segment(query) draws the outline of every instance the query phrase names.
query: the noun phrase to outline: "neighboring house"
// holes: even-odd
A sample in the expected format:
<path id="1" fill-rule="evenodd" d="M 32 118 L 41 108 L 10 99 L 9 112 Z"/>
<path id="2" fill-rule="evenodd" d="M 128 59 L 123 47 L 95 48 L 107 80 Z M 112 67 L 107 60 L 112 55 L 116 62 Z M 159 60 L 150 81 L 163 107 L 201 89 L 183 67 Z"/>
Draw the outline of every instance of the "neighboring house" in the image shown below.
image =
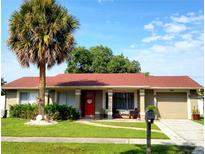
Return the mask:
<path id="1" fill-rule="evenodd" d="M 137 108 L 139 111 L 141 118 L 144 118 L 146 105 L 154 105 L 158 107 L 160 119 L 161 118 L 191 119 L 192 110 L 193 106 L 197 107 L 197 94 L 195 90 L 204 88 L 188 76 L 146 76 L 141 73 L 113 73 L 107 74 L 91 73 L 89 74 L 61 74 L 51 77 L 47 77 L 46 85 L 46 103 L 57 103 L 70 105 L 78 109 L 82 117 L 93 117 L 100 118 L 105 112 L 108 116 L 108 118 L 112 118 L 114 112 L 118 111 L 121 113 L 127 113 Z M 9 109 L 10 105 L 25 103 L 32 103 L 36 102 L 39 78 L 37 77 L 24 77 L 8 83 L 3 86 L 7 93 L 6 102 L 6 109 Z"/>

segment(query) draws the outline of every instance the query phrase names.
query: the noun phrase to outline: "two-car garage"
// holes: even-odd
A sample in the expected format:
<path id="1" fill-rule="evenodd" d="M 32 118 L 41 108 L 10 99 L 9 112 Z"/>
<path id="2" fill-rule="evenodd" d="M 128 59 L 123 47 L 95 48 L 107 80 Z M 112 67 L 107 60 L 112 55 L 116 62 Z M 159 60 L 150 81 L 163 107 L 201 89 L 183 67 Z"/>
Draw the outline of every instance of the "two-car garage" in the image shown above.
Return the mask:
<path id="1" fill-rule="evenodd" d="M 185 92 L 158 92 L 157 95 L 157 104 L 159 112 L 159 114 L 160 118 L 169 119 L 187 119 L 188 115 L 187 106 L 187 93 Z"/>

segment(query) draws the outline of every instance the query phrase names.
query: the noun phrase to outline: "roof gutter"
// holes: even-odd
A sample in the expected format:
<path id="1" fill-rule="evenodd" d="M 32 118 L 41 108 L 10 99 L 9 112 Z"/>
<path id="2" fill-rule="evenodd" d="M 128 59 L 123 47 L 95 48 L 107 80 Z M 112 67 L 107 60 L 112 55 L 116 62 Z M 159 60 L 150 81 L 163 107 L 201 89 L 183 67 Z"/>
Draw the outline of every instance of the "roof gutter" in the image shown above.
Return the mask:
<path id="1" fill-rule="evenodd" d="M 77 88 L 84 89 L 110 89 L 108 88 L 113 89 L 119 89 L 117 88 L 126 89 L 204 89 L 204 87 L 158 87 L 142 86 L 46 86 L 47 89 L 73 89 Z M 23 89 L 38 89 L 38 87 L 2 87 L 2 89 L 8 90 Z"/>

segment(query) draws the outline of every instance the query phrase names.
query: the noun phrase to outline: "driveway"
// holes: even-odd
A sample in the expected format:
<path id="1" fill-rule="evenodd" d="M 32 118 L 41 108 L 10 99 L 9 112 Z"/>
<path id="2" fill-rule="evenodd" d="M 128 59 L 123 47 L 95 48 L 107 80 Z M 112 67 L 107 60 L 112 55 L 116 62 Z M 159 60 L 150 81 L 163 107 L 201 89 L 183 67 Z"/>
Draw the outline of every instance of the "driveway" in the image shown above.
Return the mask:
<path id="1" fill-rule="evenodd" d="M 203 149 L 204 145 L 204 130 L 203 125 L 197 123 L 190 120 L 186 120 L 166 119 L 161 119 L 160 121 L 156 121 L 155 123 L 170 139 L 176 144 L 193 145 Z"/>

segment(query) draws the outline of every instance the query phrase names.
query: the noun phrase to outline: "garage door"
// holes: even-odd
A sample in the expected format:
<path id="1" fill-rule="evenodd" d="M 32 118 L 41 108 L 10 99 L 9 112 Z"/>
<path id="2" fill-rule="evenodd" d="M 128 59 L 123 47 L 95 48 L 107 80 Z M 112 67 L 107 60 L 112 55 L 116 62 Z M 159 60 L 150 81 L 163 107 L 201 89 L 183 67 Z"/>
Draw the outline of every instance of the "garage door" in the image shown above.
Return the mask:
<path id="1" fill-rule="evenodd" d="M 187 119 L 187 94 L 185 93 L 178 93 L 165 92 L 161 93 L 157 93 L 158 105 L 159 113 L 161 118 L 168 119 Z"/>

